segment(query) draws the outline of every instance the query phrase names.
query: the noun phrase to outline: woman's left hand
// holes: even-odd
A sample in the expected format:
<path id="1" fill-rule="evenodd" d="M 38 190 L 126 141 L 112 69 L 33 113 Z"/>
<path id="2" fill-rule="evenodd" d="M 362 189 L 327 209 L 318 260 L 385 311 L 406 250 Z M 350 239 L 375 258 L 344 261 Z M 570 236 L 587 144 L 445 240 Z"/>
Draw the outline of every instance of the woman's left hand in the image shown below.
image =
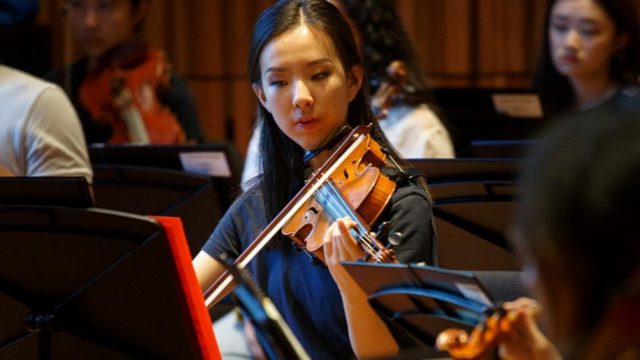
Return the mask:
<path id="1" fill-rule="evenodd" d="M 342 218 L 337 220 L 330 226 L 325 234 L 323 248 L 326 264 L 340 291 L 347 320 L 352 348 L 358 358 L 388 357 L 397 354 L 399 348 L 389 330 L 369 304 L 367 295 L 353 279 L 342 265 L 340 261 L 355 261 L 365 257 L 365 252 L 351 235 L 349 230 L 356 226 L 355 222 L 349 218 Z"/>
<path id="2" fill-rule="evenodd" d="M 348 217 L 338 219 L 330 225 L 324 237 L 324 251 L 325 261 L 331 272 L 335 276 L 334 271 L 341 266 L 340 261 L 355 261 L 363 258 L 365 253 L 350 233 L 350 230 L 356 227 L 356 223 Z"/>

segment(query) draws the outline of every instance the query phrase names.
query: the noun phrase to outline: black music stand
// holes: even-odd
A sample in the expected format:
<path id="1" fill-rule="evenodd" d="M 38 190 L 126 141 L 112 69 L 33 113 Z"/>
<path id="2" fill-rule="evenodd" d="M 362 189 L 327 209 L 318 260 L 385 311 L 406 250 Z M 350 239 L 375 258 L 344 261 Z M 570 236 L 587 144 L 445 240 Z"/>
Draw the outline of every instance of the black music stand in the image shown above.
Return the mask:
<path id="1" fill-rule="evenodd" d="M 472 140 L 470 144 L 471 154 L 476 158 L 498 158 L 502 159 L 515 158 L 526 158 L 528 149 L 536 143 L 536 140 L 530 139 L 513 139 L 511 140 Z"/>
<path id="2" fill-rule="evenodd" d="M 0 177 L 0 204 L 46 205 L 52 205 L 85 208 L 93 206 L 93 201 L 87 181 L 84 177 Z"/>
<path id="3" fill-rule="evenodd" d="M 243 168 L 243 160 L 240 154 L 232 143 L 225 141 L 218 141 L 201 144 L 185 145 L 146 145 L 124 144 L 93 144 L 89 146 L 89 154 L 92 164 L 113 165 L 128 165 L 170 169 L 207 176 L 211 179 L 213 187 L 217 193 L 222 212 L 226 211 L 240 190 L 240 181 Z"/>
<path id="4" fill-rule="evenodd" d="M 516 200 L 502 199 L 467 199 L 456 201 L 452 200 L 445 203 L 441 202 L 434 202 L 433 211 L 434 222 L 438 240 L 437 248 L 439 265 L 445 268 L 463 270 L 508 271 L 519 271 L 520 269 L 517 259 L 510 246 L 507 239 L 507 233 L 517 207 Z"/>
<path id="5" fill-rule="evenodd" d="M 0 213 L 0 359 L 218 359 L 219 354 L 201 293 L 194 274 L 184 237 L 180 238 L 181 228 L 177 219 L 155 219 L 99 209 L 85 209 L 44 206 L 2 205 Z"/>
<path id="6" fill-rule="evenodd" d="M 167 169 L 120 165 L 93 165 L 94 172 L 93 191 L 96 207 L 142 215 L 160 215 L 181 217 L 191 253 L 194 257 L 198 253 L 215 228 L 222 215 L 219 199 L 208 177 Z"/>
<path id="7" fill-rule="evenodd" d="M 519 271 L 516 257 L 511 250 L 506 237 L 508 229 L 512 222 L 516 207 L 521 186 L 519 179 L 520 169 L 527 165 L 531 160 L 499 159 L 415 159 L 410 161 L 428 181 L 433 201 L 434 224 L 438 239 L 438 257 L 440 266 L 451 269 L 470 270 Z"/>
<path id="8" fill-rule="evenodd" d="M 343 266 L 368 296 L 370 304 L 392 329 L 401 329 L 413 342 L 413 347 L 434 350 L 436 336 L 442 331 L 452 327 L 470 330 L 484 319 L 487 314 L 495 307 L 494 300 L 472 273 L 411 264 L 378 264 L 363 262 L 342 262 Z"/>
<path id="9" fill-rule="evenodd" d="M 257 339 L 267 359 L 272 360 L 288 359 L 293 360 L 306 360 L 310 358 L 306 352 L 269 298 L 264 294 L 246 269 L 242 269 L 224 259 L 216 257 L 219 263 L 223 264 L 232 275 L 237 284 L 233 292 L 235 298 L 242 312 L 252 325 L 255 331 Z"/>
<path id="10" fill-rule="evenodd" d="M 461 157 L 467 157 L 472 156 L 471 142 L 475 140 L 500 140 L 527 139 L 536 135 L 544 126 L 546 122 L 537 91 L 533 89 L 480 88 L 437 88 L 433 90 L 435 101 L 444 117 L 455 148 L 456 156 Z M 518 101 L 514 102 L 514 98 L 519 98 L 530 105 L 522 107 L 517 105 Z"/>

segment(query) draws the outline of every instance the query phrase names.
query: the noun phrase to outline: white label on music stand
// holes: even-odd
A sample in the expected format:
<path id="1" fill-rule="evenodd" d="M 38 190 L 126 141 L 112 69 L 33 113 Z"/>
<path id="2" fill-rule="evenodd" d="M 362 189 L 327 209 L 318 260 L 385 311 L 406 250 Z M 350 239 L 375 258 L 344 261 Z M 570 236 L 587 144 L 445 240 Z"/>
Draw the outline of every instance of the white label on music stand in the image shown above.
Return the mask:
<path id="1" fill-rule="evenodd" d="M 493 306 L 491 300 L 486 296 L 481 288 L 476 285 L 472 284 L 456 283 L 456 286 L 458 289 L 464 296 L 466 298 L 488 306 Z"/>
<path id="2" fill-rule="evenodd" d="M 492 97 L 493 102 L 496 112 L 512 117 L 527 118 L 540 118 L 543 116 L 543 112 L 539 97 L 535 94 L 493 94 Z"/>
<path id="3" fill-rule="evenodd" d="M 184 171 L 194 173 L 215 177 L 231 177 L 231 173 L 229 165 L 224 152 L 184 152 L 179 154 Z"/>

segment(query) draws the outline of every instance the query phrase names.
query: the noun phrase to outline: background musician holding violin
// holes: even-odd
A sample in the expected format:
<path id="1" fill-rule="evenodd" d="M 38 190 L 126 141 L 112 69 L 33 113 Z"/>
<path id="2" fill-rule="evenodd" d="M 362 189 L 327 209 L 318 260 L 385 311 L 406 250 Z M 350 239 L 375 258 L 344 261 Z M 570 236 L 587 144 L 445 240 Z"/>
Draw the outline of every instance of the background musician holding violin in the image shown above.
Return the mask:
<path id="1" fill-rule="evenodd" d="M 377 115 L 381 128 L 398 152 L 405 158 L 451 158 L 455 156 L 454 148 L 447 129 L 438 115 L 424 71 L 420 66 L 415 49 L 410 38 L 404 29 L 394 0 L 328 0 L 341 11 L 356 33 L 368 73 L 374 111 Z"/>
<path id="2" fill-rule="evenodd" d="M 366 295 L 344 270 L 339 261 L 364 259 L 366 255 L 363 238 L 373 238 L 368 231 L 360 231 L 356 223 L 369 209 L 378 214 L 371 219 L 370 229 L 376 232 L 378 224 L 388 220 L 390 233 L 402 232 L 401 240 L 392 253 L 396 261 L 433 263 L 435 241 L 431 221 L 431 202 L 422 179 L 410 177 L 405 172 L 408 166 L 388 145 L 372 114 L 366 94 L 366 74 L 350 28 L 336 8 L 324 0 L 282 0 L 262 13 L 253 30 L 248 65 L 249 77 L 258 100 L 258 118 L 264 125 L 260 133 L 263 172 L 231 206 L 193 263 L 204 293 L 223 273 L 224 266 L 218 261 L 238 260 L 259 239 L 283 219 L 289 219 L 285 227 L 292 225 L 297 246 L 279 231 L 247 266 L 258 284 L 275 305 L 310 357 L 314 359 L 340 359 L 394 355 L 400 349 L 390 330 L 369 305 Z M 388 186 L 384 201 L 375 208 L 357 208 L 358 215 L 334 218 L 324 201 L 355 197 L 358 192 L 369 194 L 368 186 L 342 187 L 337 179 L 348 178 L 358 183 L 370 175 L 378 180 L 372 192 L 382 183 Z M 344 141 L 370 145 L 361 157 L 346 161 L 342 160 Z M 347 124 L 355 131 L 367 124 L 373 124 L 368 135 L 347 136 L 341 129 Z M 376 143 L 387 152 L 372 160 Z M 387 245 L 387 236 L 379 233 L 377 241 Z M 298 192 L 319 185 L 318 192 Z M 314 251 L 299 251 L 300 246 L 309 249 L 312 241 Z M 325 231 L 314 232 L 321 224 L 328 226 Z M 395 168 L 387 156 L 400 164 Z M 304 238 L 307 233 L 316 234 L 311 238 Z M 338 150 L 332 146 L 340 139 Z M 287 209 L 296 209 L 293 215 Z"/>
<path id="3" fill-rule="evenodd" d="M 75 40 L 85 52 L 85 57 L 51 73 L 46 77 L 57 83 L 66 90 L 79 114 L 88 143 L 137 143 L 176 144 L 188 142 L 194 143 L 204 140 L 195 105 L 185 82 L 172 71 L 164 53 L 139 40 L 138 35 L 148 11 L 150 0 L 69 0 L 65 8 Z"/>

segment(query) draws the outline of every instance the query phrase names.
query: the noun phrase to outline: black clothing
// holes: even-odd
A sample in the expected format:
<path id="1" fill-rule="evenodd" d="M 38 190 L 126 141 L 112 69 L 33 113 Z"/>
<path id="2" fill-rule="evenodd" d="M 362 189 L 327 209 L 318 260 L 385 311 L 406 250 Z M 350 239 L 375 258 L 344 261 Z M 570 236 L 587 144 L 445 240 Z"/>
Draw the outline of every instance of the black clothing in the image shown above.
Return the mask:
<path id="1" fill-rule="evenodd" d="M 263 250 L 255 257 L 248 267 L 257 283 L 276 306 L 291 329 L 312 359 L 348 359 L 354 357 L 350 344 L 346 319 L 339 291 L 327 267 L 312 261 L 307 253 L 299 250 L 293 246 L 285 246 Z M 431 205 L 422 188 L 411 180 L 400 181 L 390 202 L 379 218 L 392 222 L 390 232 L 402 232 L 402 242 L 395 248 L 397 259 L 401 262 L 433 264 L 435 243 L 434 234 L 431 222 Z M 239 197 L 224 216 L 203 248 L 209 255 L 235 260 L 267 225 L 264 202 L 260 185 L 256 184 Z"/>

